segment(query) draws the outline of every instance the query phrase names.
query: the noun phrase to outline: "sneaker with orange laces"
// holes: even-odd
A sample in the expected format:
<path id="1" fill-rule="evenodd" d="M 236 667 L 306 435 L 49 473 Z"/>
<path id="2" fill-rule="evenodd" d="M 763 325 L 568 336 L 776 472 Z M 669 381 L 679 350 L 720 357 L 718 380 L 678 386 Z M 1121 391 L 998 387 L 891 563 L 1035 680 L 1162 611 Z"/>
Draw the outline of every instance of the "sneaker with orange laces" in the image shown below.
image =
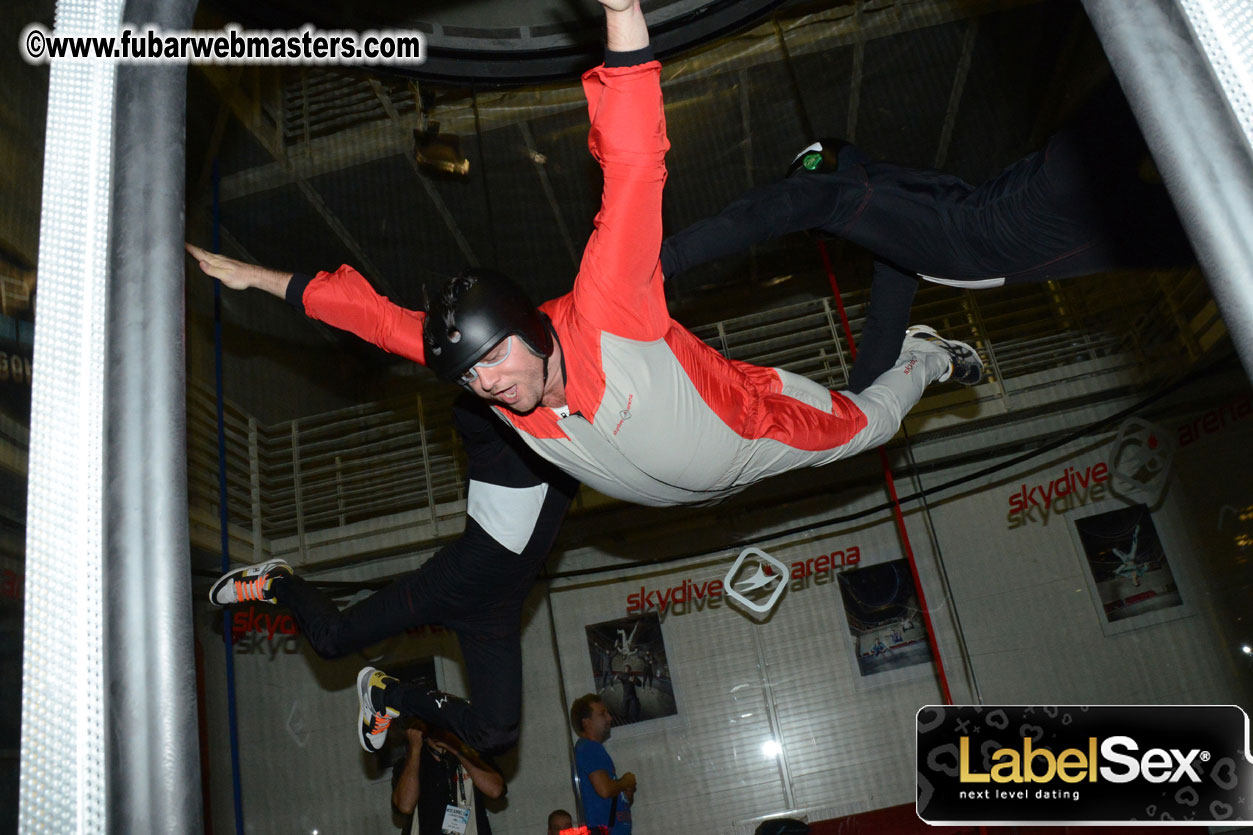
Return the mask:
<path id="1" fill-rule="evenodd" d="M 276 576 L 293 574 L 291 567 L 282 560 L 274 560 L 239 568 L 223 574 L 210 590 L 210 602 L 219 607 L 238 603 L 259 602 L 272 604 L 276 602 L 271 590 L 272 583 Z"/>
<path id="2" fill-rule="evenodd" d="M 380 751 L 385 742 L 390 723 L 399 713 L 396 709 L 384 706 L 384 695 L 387 687 L 391 684 L 398 683 L 397 679 L 386 674 L 375 668 L 368 666 L 360 670 L 357 679 L 357 692 L 359 699 L 359 719 L 358 727 L 360 743 L 366 752 L 373 753 Z"/>

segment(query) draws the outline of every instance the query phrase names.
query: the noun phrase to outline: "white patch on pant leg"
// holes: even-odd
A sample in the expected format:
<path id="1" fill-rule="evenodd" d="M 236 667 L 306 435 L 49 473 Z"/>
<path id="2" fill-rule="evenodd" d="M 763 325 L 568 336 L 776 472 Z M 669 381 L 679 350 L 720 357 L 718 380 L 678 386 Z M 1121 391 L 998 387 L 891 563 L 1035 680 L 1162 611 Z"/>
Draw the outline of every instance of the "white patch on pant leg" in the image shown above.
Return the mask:
<path id="1" fill-rule="evenodd" d="M 782 369 L 774 368 L 780 379 L 781 385 L 781 394 L 791 398 L 826 413 L 833 413 L 833 404 L 830 390 L 807 378 Z"/>

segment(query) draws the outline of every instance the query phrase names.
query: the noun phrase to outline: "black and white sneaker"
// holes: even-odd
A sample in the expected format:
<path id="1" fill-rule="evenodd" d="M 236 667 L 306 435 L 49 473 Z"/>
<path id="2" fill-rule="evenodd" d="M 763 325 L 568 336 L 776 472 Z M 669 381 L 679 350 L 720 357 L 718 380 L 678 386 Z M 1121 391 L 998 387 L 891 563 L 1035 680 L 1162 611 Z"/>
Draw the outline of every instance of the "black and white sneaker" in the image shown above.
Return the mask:
<path id="1" fill-rule="evenodd" d="M 271 588 L 274 578 L 282 574 L 291 575 L 293 569 L 283 560 L 272 560 L 261 563 L 232 570 L 221 576 L 210 590 L 210 602 L 219 607 L 234 604 L 251 602 L 276 603 Z"/>
<path id="2" fill-rule="evenodd" d="M 358 736 L 363 749 L 370 753 L 375 753 L 383 748 L 391 721 L 399 715 L 398 711 L 384 705 L 384 697 L 387 686 L 399 682 L 396 678 L 389 676 L 375 668 L 367 666 L 359 671 L 357 679 L 357 692 L 359 700 L 358 725 Z"/>
<path id="3" fill-rule="evenodd" d="M 981 382 L 984 377 L 984 365 L 977 352 L 970 346 L 963 342 L 943 338 L 931 327 L 924 325 L 917 325 L 907 328 L 906 339 L 912 338 L 924 340 L 945 349 L 950 359 L 950 370 L 936 381 L 941 382 L 951 379 L 963 385 L 972 386 Z"/>

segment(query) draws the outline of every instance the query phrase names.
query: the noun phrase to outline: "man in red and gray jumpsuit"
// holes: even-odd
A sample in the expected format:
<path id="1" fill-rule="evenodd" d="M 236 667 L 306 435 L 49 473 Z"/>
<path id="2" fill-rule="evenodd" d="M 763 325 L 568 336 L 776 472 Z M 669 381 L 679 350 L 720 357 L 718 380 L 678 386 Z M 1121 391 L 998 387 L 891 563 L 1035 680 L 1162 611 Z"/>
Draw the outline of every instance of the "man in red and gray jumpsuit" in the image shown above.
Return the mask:
<path id="1" fill-rule="evenodd" d="M 553 540 L 574 487 L 556 468 L 607 495 L 652 506 L 716 501 L 763 477 L 836 460 L 888 440 L 928 383 L 953 377 L 976 383 L 982 370 L 971 348 L 939 339 L 928 328 L 907 339 L 898 363 L 861 394 L 834 393 L 796 374 L 725 359 L 668 316 L 659 261 L 666 138 L 659 77 L 637 1 L 603 0 L 610 44 L 605 64 L 583 76 L 591 120 L 589 147 L 604 171 L 604 198 L 571 293 L 539 306 L 553 339 L 545 352 L 512 331 L 473 355 L 470 368 L 451 369 L 499 420 L 460 407 L 457 423 L 470 459 L 466 533 L 416 570 L 343 612 L 283 563 L 273 562 L 233 570 L 217 581 L 210 595 L 215 604 L 272 601 L 288 606 L 318 653 L 333 658 L 422 623 L 441 622 L 456 630 L 466 658 L 471 704 L 420 691 L 385 677 L 359 679 L 369 750 L 381 742 L 389 713 L 413 714 L 450 727 L 480 751 L 501 750 L 516 741 L 520 679 L 518 628 L 521 602 Z M 302 308 L 308 314 L 421 364 L 426 360 L 425 313 L 403 309 L 377 294 L 360 274 L 348 266 L 312 277 L 250 266 L 188 245 L 200 268 L 233 289 L 259 287 Z"/>
<path id="2" fill-rule="evenodd" d="M 640 504 L 660 506 L 715 502 L 762 478 L 799 468 L 829 463 L 888 441 L 929 383 L 949 378 L 955 343 L 936 339 L 929 330 L 906 342 L 896 365 L 859 394 L 833 392 L 797 374 L 726 359 L 668 316 L 659 259 L 667 141 L 660 85 L 660 66 L 647 49 L 610 55 L 605 65 L 583 77 L 591 121 L 589 147 L 604 171 L 603 199 L 571 293 L 541 304 L 557 340 L 548 366 L 563 372 L 541 375 L 542 357 L 502 342 L 505 361 L 482 368 L 470 384 L 537 454 L 603 494 Z M 347 265 L 312 277 L 294 275 L 284 291 L 287 299 L 313 318 L 354 333 L 388 351 L 424 363 L 423 312 L 404 309 L 379 296 L 357 271 Z"/>

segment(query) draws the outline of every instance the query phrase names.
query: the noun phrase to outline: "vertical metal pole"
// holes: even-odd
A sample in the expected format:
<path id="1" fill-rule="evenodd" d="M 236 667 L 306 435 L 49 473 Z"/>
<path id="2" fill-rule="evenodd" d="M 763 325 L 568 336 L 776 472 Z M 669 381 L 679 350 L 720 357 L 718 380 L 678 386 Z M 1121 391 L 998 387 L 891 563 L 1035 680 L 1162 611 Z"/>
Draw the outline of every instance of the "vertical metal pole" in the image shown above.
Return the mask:
<path id="1" fill-rule="evenodd" d="M 957 114 L 968 75 L 979 26 L 979 17 L 973 17 L 967 23 L 958 64 L 955 71 L 948 102 L 933 164 L 935 169 L 942 169 L 946 161 Z"/>
<path id="2" fill-rule="evenodd" d="M 810 117 L 804 101 L 804 90 L 791 58 L 785 37 L 776 14 L 772 21 L 784 65 L 788 71 L 794 94 L 797 113 L 804 134 L 810 142 L 816 137 L 813 123 Z"/>
<path id="3" fill-rule="evenodd" d="M 741 69 L 738 74 L 739 100 L 741 123 L 741 143 L 743 159 L 745 167 L 745 191 L 754 187 L 751 115 L 751 103 L 749 91 L 750 83 L 747 69 Z M 755 287 L 760 281 L 758 261 L 758 247 L 755 243 L 749 250 L 750 284 Z M 782 34 L 776 21 L 776 30 L 781 39 Z"/>
<path id="4" fill-rule="evenodd" d="M 1225 83 L 1237 83 L 1243 73 L 1224 73 L 1215 63 L 1248 61 L 1237 56 L 1227 56 L 1214 44 L 1197 38 L 1193 27 L 1205 24 L 1180 12 L 1182 6 L 1190 16 L 1215 4 L 1193 0 L 1084 0 L 1083 4 L 1129 102 L 1199 260 L 1245 370 L 1253 381 L 1253 277 L 1248 270 L 1253 258 L 1253 140 L 1236 119 Z M 1253 91 L 1242 90 L 1245 101 Z M 1237 45 L 1248 52 L 1250 44 Z"/>
<path id="5" fill-rule="evenodd" d="M 106 779 L 110 832 L 198 832 L 202 826 L 187 504 L 184 282 L 184 204 L 186 67 L 172 65 L 123 65 L 117 69 L 113 187 L 105 367 L 105 664 L 107 687 Z M 123 19 L 175 30 L 190 28 L 195 0 L 129 0 Z"/>
<path id="6" fill-rule="evenodd" d="M 725 330 L 724 322 L 720 320 L 717 324 L 717 329 L 723 356 L 730 359 L 730 353 Z"/>
<path id="7" fill-rule="evenodd" d="M 335 466 L 336 495 L 339 525 L 342 526 L 346 525 L 346 510 L 345 506 L 342 473 L 342 457 L 338 455 L 334 456 Z"/>
<path id="8" fill-rule="evenodd" d="M 304 560 L 306 551 L 302 484 L 300 462 L 300 452 L 298 420 L 292 420 L 290 433 L 293 470 L 294 497 L 299 554 L 302 561 Z"/>
<path id="9" fill-rule="evenodd" d="M 541 161 L 542 157 L 538 152 L 534 138 L 528 122 L 523 118 L 518 125 L 523 141 L 531 158 L 541 186 L 552 212 L 573 267 L 577 270 L 582 256 L 576 246 L 565 220 L 561 207 L 551 183 L 545 163 Z"/>
<path id="10" fill-rule="evenodd" d="M 263 543 L 264 539 L 259 446 L 259 432 L 255 418 L 248 416 L 248 443 L 253 552 L 253 563 L 263 560 Z"/>
<path id="11" fill-rule="evenodd" d="M 860 96 L 864 69 L 865 47 L 865 35 L 862 27 L 863 21 L 863 0 L 854 0 L 854 18 L 853 22 L 854 38 L 853 64 L 849 81 L 849 98 L 845 134 L 850 142 L 856 142 L 856 131 L 860 106 Z"/>
<path id="12" fill-rule="evenodd" d="M 766 711 L 769 722 L 771 735 L 778 745 L 777 764 L 784 791 L 786 808 L 792 810 L 796 808 L 795 794 L 792 783 L 786 747 L 783 742 L 777 707 L 774 697 L 772 683 L 770 679 L 768 662 L 761 637 L 761 630 L 755 628 L 751 630 L 766 703 Z"/>
<path id="13" fill-rule="evenodd" d="M 479 177 L 482 187 L 487 218 L 488 236 L 492 246 L 493 265 L 500 267 L 500 256 L 497 244 L 498 235 L 494 234 L 495 230 L 494 216 L 492 208 L 491 193 L 489 186 L 487 165 L 485 160 L 484 139 L 480 118 L 480 114 L 476 88 L 471 88 L 476 143 L 478 151 Z"/>
<path id="14" fill-rule="evenodd" d="M 551 580 L 545 580 L 545 601 L 547 606 L 553 657 L 557 671 L 559 694 L 560 692 L 563 715 L 568 722 L 570 714 L 570 708 L 557 636 Z M 577 817 L 576 820 L 586 822 L 586 816 L 581 799 L 582 794 L 572 745 L 567 745 L 568 762 L 572 779 L 572 790 Z"/>
<path id="15" fill-rule="evenodd" d="M 843 383 L 846 388 L 851 375 L 850 370 L 844 356 L 844 352 L 840 345 L 840 340 L 841 336 L 834 320 L 834 316 L 829 299 L 825 298 L 822 300 L 825 315 L 832 338 L 836 348 L 835 354 L 839 360 L 840 365 L 843 376 Z"/>
<path id="16" fill-rule="evenodd" d="M 975 327 L 975 344 L 982 342 L 988 357 L 1000 398 L 1008 404 L 1009 394 L 1005 386 L 1004 377 L 1000 369 L 992 342 L 988 337 L 989 332 L 985 325 L 978 304 L 977 298 L 973 291 L 965 290 L 965 297 L 966 306 Z"/>
<path id="17" fill-rule="evenodd" d="M 420 394 L 417 401 L 421 452 L 428 504 L 428 509 L 431 520 L 435 521 L 437 516 L 436 503 L 433 486 L 433 480 L 430 465 L 429 451 L 426 433 L 424 414 L 424 403 Z"/>

